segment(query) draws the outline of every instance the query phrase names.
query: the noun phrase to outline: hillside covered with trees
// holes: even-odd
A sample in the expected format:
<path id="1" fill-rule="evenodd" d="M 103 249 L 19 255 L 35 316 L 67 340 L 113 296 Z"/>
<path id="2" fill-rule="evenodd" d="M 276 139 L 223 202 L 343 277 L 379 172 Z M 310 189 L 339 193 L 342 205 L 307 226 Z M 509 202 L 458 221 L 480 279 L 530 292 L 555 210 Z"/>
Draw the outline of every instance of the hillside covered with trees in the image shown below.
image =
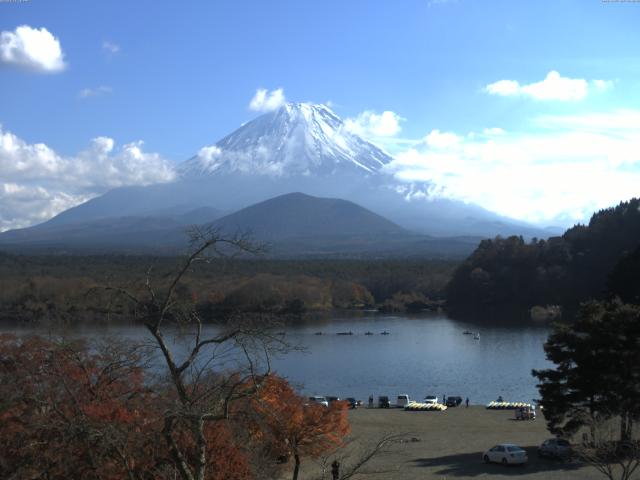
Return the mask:
<path id="1" fill-rule="evenodd" d="M 528 243 L 521 237 L 498 238 L 483 241 L 467 260 L 458 267 L 446 289 L 448 304 L 453 312 L 476 311 L 511 308 L 523 310 L 538 305 L 561 305 L 565 311 L 573 311 L 578 304 L 588 299 L 600 299 L 619 295 L 626 301 L 637 301 L 640 257 L 640 199 L 635 198 L 611 208 L 599 211 L 593 215 L 588 225 L 577 225 L 566 231 L 564 235 L 543 240 L 533 239 Z"/>

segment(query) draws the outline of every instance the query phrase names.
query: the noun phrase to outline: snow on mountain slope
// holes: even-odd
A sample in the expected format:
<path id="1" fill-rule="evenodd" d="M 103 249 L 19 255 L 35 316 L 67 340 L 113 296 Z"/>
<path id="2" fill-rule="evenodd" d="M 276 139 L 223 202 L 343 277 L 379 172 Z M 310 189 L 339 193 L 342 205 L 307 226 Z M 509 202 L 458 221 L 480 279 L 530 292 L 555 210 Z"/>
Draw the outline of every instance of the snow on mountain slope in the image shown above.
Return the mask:
<path id="1" fill-rule="evenodd" d="M 318 197 L 348 200 L 385 217 L 408 230 L 437 236 L 468 235 L 487 236 L 521 234 L 545 238 L 545 232 L 497 215 L 478 206 L 430 195 L 407 195 L 408 185 L 401 185 L 381 168 L 393 159 L 381 149 L 348 130 L 342 120 L 326 106 L 295 102 L 263 115 L 249 122 L 211 146 L 202 148 L 197 155 L 179 165 L 179 177 L 171 183 L 119 188 L 64 212 L 35 228 L 39 229 L 128 217 L 164 217 L 184 214 L 200 207 L 214 208 L 218 212 L 232 213 L 253 204 L 295 191 Z M 430 185 L 420 184 L 416 188 L 427 191 Z"/>
<path id="2" fill-rule="evenodd" d="M 212 146 L 204 148 L 195 156 L 181 165 L 179 171 L 184 177 L 193 177 L 224 173 L 235 173 L 258 174 L 282 177 L 297 175 L 332 175 L 346 170 L 366 174 L 376 172 L 379 168 L 392 160 L 383 150 L 358 136 L 348 132 L 342 120 L 326 106 L 303 103 L 289 103 L 277 110 L 263 115 L 247 123 Z"/>

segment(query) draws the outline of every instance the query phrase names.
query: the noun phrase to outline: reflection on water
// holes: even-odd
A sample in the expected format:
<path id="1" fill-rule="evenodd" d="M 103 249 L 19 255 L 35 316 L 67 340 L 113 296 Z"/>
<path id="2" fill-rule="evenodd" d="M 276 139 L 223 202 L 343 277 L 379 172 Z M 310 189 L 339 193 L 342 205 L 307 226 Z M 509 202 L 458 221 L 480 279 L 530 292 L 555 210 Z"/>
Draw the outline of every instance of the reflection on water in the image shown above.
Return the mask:
<path id="1" fill-rule="evenodd" d="M 336 395 L 342 397 L 352 396 L 365 400 L 368 396 L 408 394 L 413 398 L 421 399 L 426 395 L 457 395 L 470 398 L 470 403 L 485 403 L 500 396 L 509 401 L 530 401 L 538 396 L 531 370 L 548 366 L 542 346 L 549 332 L 548 326 L 541 325 L 473 324 L 452 320 L 443 315 L 415 317 L 372 314 L 349 315 L 285 328 L 287 341 L 303 348 L 272 360 L 273 369 L 299 387 L 306 394 Z M 123 327 L 86 328 L 77 334 L 93 339 L 116 334 L 139 341 L 148 335 L 142 327 L 133 326 Z M 464 335 L 463 331 L 480 332 L 480 339 L 476 340 L 473 335 Z M 339 332 L 352 332 L 352 335 L 338 335 Z M 382 331 L 388 331 L 390 335 L 381 335 Z M 4 326 L 3 331 L 12 330 Z"/>

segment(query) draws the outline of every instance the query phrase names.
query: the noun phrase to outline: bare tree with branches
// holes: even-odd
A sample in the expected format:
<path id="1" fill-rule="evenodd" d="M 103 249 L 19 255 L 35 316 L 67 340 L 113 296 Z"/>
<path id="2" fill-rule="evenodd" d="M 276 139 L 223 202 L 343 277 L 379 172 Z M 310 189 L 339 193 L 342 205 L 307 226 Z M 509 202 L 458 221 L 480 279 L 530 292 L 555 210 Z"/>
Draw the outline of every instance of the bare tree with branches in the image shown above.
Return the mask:
<path id="1" fill-rule="evenodd" d="M 280 336 L 271 335 L 265 323 L 259 324 L 246 317 L 238 317 L 215 329 L 207 328 L 192 299 L 180 294 L 180 289 L 184 280 L 196 265 L 223 256 L 235 256 L 239 254 L 258 254 L 263 250 L 245 235 L 227 236 L 216 230 L 197 227 L 190 232 L 191 251 L 178 269 L 158 288 L 149 269 L 141 292 L 119 287 L 105 288 L 127 302 L 137 321 L 141 322 L 150 334 L 168 371 L 169 382 L 175 394 L 174 400 L 166 405 L 162 434 L 181 480 L 203 480 L 208 477 L 207 469 L 212 467 L 211 457 L 216 454 L 208 449 L 207 432 L 208 425 L 228 420 L 233 413 L 232 406 L 237 400 L 255 395 L 270 372 L 269 356 L 276 350 L 281 351 L 287 347 Z M 188 336 L 187 345 L 179 349 L 167 334 L 177 328 Z"/>
<path id="2" fill-rule="evenodd" d="M 630 480 L 640 467 L 640 433 L 637 426 L 629 433 L 629 439 L 619 440 L 619 420 L 614 418 L 597 418 L 590 420 L 588 427 L 590 433 L 585 435 L 581 444 L 575 446 L 574 451 L 576 457 L 595 468 L 610 480 Z"/>

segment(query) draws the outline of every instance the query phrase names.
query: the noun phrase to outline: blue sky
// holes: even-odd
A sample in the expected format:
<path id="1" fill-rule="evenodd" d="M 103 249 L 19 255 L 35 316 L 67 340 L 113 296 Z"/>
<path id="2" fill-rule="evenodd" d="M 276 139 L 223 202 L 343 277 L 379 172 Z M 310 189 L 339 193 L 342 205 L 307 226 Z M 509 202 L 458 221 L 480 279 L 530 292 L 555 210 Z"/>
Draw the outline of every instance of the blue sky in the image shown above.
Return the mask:
<path id="1" fill-rule="evenodd" d="M 168 180 L 170 164 L 187 159 L 258 114 L 248 106 L 257 89 L 280 90 L 287 100 L 324 103 L 399 158 L 388 171 L 401 181 L 434 180 L 441 185 L 438 194 L 477 203 L 500 213 L 545 224 L 568 224 L 588 216 L 591 211 L 631 197 L 640 178 L 640 158 L 631 151 L 640 145 L 640 3 L 592 0 L 527 2 L 464 0 L 378 1 L 225 1 L 209 2 L 107 1 L 99 2 L 30 0 L 0 3 L 0 122 L 4 139 L 0 147 L 0 229 L 30 224 L 115 186 Z M 22 42 L 34 42 L 35 50 L 25 51 Z M 384 120 L 388 128 L 376 128 Z"/>

